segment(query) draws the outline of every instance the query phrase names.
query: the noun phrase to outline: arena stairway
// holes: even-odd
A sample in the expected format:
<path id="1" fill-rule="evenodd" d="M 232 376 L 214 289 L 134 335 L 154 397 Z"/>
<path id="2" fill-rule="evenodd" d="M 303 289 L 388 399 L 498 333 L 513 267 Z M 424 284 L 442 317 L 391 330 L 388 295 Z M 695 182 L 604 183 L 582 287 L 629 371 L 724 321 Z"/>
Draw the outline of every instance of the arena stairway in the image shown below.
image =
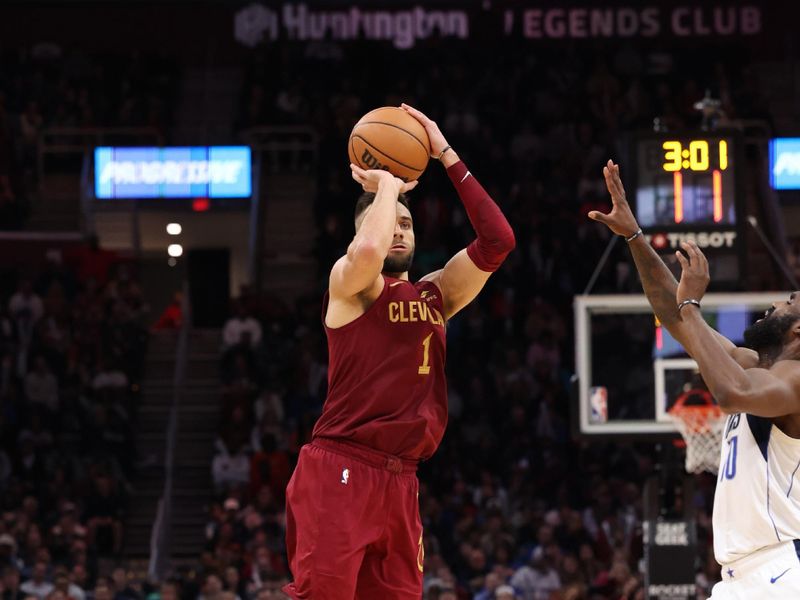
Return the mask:
<path id="1" fill-rule="evenodd" d="M 198 557 L 203 543 L 203 531 L 207 516 L 206 498 L 210 497 L 211 485 L 210 469 L 219 408 L 219 386 L 218 365 L 220 334 L 218 330 L 194 330 L 189 333 L 187 363 L 184 388 L 180 396 L 174 463 L 172 526 L 170 538 L 174 557 Z M 152 333 L 148 350 L 146 375 L 142 385 L 142 401 L 139 411 L 137 441 L 141 464 L 133 481 L 127 517 L 124 554 L 127 559 L 147 558 L 150 554 L 151 535 L 159 500 L 164 492 L 164 458 L 170 409 L 173 402 L 177 334 L 173 332 Z"/>
<path id="2" fill-rule="evenodd" d="M 171 528 L 170 532 L 172 565 L 197 560 L 205 543 L 204 528 L 209 519 L 207 499 L 211 497 L 213 488 L 211 473 L 213 446 L 217 434 L 221 392 L 220 387 L 219 362 L 221 343 L 221 331 L 214 329 L 193 329 L 190 334 L 188 348 L 188 360 L 184 387 L 180 401 L 175 454 Z"/>

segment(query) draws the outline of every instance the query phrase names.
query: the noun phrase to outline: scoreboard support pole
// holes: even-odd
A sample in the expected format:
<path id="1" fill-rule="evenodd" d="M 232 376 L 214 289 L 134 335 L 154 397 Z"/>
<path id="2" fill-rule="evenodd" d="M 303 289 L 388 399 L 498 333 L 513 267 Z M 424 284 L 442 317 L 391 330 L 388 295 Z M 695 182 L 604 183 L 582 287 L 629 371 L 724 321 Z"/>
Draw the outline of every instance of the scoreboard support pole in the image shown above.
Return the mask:
<path id="1" fill-rule="evenodd" d="M 643 539 L 645 570 L 645 593 L 648 600 L 695 600 L 697 596 L 695 580 L 697 545 L 697 535 L 692 503 L 694 483 L 691 477 L 684 471 L 682 456 L 671 442 L 657 446 L 663 459 L 657 473 L 645 482 L 643 504 Z"/>

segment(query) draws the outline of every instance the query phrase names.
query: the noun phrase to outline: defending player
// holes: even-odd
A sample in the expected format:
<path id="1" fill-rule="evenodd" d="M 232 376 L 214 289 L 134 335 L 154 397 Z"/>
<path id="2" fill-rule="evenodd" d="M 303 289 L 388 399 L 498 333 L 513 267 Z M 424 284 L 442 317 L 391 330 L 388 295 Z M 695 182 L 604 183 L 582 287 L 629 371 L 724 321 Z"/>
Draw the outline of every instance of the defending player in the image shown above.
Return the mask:
<path id="1" fill-rule="evenodd" d="M 793 293 L 786 302 L 776 302 L 767 314 L 744 332 L 745 348 L 739 348 L 708 325 L 701 316 L 700 303 L 709 282 L 708 262 L 694 242 L 681 244 L 687 256 L 675 253 L 683 270 L 678 284 L 665 264 L 645 240 L 625 198 L 618 167 L 610 161 L 603 171 L 614 208 L 608 215 L 593 210 L 588 215 L 627 239 L 648 300 L 657 316 L 697 363 L 708 387 L 727 417 L 713 511 L 714 556 L 722 568 L 722 580 L 713 589 L 711 600 L 800 599 L 800 387 L 800 295 Z"/>
<path id="2" fill-rule="evenodd" d="M 287 489 L 287 551 L 295 581 L 284 589 L 292 598 L 320 600 L 419 600 L 422 594 L 422 530 L 418 505 L 417 463 L 431 456 L 441 440 L 447 420 L 446 382 L 444 373 L 446 321 L 471 302 L 515 245 L 513 233 L 503 214 L 446 141 L 436 124 L 420 112 L 406 105 L 402 107 L 424 125 L 431 142 L 432 156 L 442 161 L 477 234 L 477 239 L 440 269 L 413 283 L 407 279 L 415 248 L 412 216 L 403 192 L 413 188 L 383 170 L 363 170 L 351 164 L 352 176 L 367 192 L 356 205 L 356 234 L 346 254 L 332 267 L 323 312 L 330 356 L 328 397 L 309 444 L 301 450 L 298 464 Z"/>

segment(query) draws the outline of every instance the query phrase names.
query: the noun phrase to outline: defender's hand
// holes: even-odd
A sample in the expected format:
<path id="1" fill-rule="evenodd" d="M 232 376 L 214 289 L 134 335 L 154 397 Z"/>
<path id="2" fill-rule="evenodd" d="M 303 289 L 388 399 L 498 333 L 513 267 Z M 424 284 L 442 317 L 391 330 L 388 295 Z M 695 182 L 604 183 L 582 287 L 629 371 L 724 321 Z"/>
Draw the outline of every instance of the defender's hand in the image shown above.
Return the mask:
<path id="1" fill-rule="evenodd" d="M 677 250 L 676 257 L 681 265 L 682 271 L 676 294 L 676 300 L 679 304 L 683 301 L 689 299 L 701 300 L 705 293 L 710 281 L 708 262 L 706 258 L 695 242 L 684 242 L 680 244 L 686 253 L 687 258 Z"/>
<path id="2" fill-rule="evenodd" d="M 603 170 L 606 184 L 612 200 L 612 210 L 607 214 L 597 211 L 589 211 L 588 217 L 604 224 L 615 234 L 629 237 L 638 231 L 639 227 L 637 222 L 626 199 L 625 191 L 619 175 L 619 165 L 615 164 L 610 159 Z"/>
<path id="3" fill-rule="evenodd" d="M 405 193 L 415 188 L 419 181 L 404 182 L 387 171 L 379 169 L 375 169 L 365 170 L 352 163 L 350 165 L 352 177 L 356 182 L 360 184 L 365 192 L 376 193 L 381 182 L 390 183 L 398 186 L 398 193 Z"/>
<path id="4" fill-rule="evenodd" d="M 431 146 L 431 157 L 438 158 L 440 154 L 448 145 L 446 140 L 439 128 L 437 124 L 420 111 L 404 103 L 400 107 L 420 122 L 427 132 Z"/>

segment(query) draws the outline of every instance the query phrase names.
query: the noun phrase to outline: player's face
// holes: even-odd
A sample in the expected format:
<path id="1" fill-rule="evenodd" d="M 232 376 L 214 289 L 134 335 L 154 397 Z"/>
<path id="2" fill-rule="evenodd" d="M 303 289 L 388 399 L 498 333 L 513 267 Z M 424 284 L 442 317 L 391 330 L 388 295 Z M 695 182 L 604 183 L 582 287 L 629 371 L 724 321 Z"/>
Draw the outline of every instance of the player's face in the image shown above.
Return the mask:
<path id="1" fill-rule="evenodd" d="M 787 301 L 775 302 L 771 308 L 766 311 L 764 316 L 744 331 L 744 339 L 745 345 L 761 353 L 781 349 L 787 341 L 787 333 L 800 319 L 800 293 L 794 291 Z"/>
<path id="2" fill-rule="evenodd" d="M 775 317 L 777 317 L 789 314 L 800 317 L 800 291 L 796 291 L 791 293 L 786 301 L 778 301 L 773 303 L 771 308 L 766 310 L 763 318 L 756 322 L 760 322 Z"/>
<path id="3" fill-rule="evenodd" d="M 413 222 L 410 212 L 405 206 L 398 202 L 397 205 L 397 219 L 391 248 L 384 262 L 383 272 L 387 273 L 398 274 L 407 272 L 412 264 L 415 247 L 415 239 L 413 227 Z"/>

